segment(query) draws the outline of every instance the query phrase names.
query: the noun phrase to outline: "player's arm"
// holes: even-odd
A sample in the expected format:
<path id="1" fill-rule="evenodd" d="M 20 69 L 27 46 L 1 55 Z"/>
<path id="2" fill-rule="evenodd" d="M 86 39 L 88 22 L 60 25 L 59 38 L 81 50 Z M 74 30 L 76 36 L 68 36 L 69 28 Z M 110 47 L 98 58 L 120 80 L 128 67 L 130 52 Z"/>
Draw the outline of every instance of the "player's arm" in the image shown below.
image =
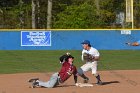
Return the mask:
<path id="1" fill-rule="evenodd" d="M 85 54 L 87 54 L 83 49 L 81 58 L 84 63 L 86 60 L 84 60 L 88 58 L 85 58 Z"/>
<path id="2" fill-rule="evenodd" d="M 73 74 L 75 83 L 76 84 L 77 83 L 78 73 L 76 68 L 76 66 Z"/>
<path id="3" fill-rule="evenodd" d="M 81 60 L 84 61 L 83 54 L 82 52 Z"/>
<path id="4" fill-rule="evenodd" d="M 95 55 L 93 57 L 94 61 L 99 61 L 100 57 L 100 54 L 97 49 L 95 52 Z"/>
<path id="5" fill-rule="evenodd" d="M 76 84 L 77 82 L 77 76 L 74 76 L 74 80 Z"/>

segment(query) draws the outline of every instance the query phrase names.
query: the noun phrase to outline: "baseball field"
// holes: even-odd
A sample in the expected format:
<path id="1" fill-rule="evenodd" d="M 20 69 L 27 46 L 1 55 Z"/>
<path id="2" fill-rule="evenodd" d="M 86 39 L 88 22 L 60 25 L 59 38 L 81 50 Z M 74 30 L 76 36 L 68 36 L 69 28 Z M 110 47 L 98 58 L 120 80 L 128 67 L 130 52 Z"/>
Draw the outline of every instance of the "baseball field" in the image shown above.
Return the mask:
<path id="1" fill-rule="evenodd" d="M 67 52 L 70 52 L 75 58 L 74 64 L 79 68 L 83 63 L 81 61 L 81 51 L 77 50 L 53 50 L 55 51 L 49 50 L 18 50 L 11 50 L 13 51 L 7 50 L 1 50 L 0 53 L 0 93 L 67 93 L 119 93 L 138 93 L 140 86 L 140 50 L 99 50 L 101 57 L 100 61 L 98 65 L 98 70 L 101 76 L 101 78 L 104 84 L 101 86 L 95 85 L 96 81 L 95 77 L 92 76 L 90 72 L 85 73 L 87 74 L 87 75 L 90 79 L 89 83 L 93 83 L 93 87 L 78 87 L 74 86 L 73 76 L 67 81 L 63 84 L 55 88 L 29 88 L 30 84 L 27 82 L 30 78 L 39 77 L 42 81 L 47 81 L 52 74 L 53 73 L 59 71 L 59 70 L 61 66 L 59 62 L 59 57 L 63 54 Z M 79 76 L 78 81 L 78 82 L 82 82 L 82 80 Z"/>

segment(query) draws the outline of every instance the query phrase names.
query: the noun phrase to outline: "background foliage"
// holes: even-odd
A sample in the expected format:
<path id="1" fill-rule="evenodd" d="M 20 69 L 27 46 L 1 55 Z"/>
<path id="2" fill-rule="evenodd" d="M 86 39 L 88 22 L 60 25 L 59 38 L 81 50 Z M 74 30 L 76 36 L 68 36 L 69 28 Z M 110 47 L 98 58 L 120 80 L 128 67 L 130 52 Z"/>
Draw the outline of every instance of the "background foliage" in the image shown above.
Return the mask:
<path id="1" fill-rule="evenodd" d="M 125 0 L 52 0 L 53 5 L 52 10 L 52 28 L 58 28 L 62 29 L 63 28 L 68 29 L 73 28 L 71 29 L 76 29 L 83 28 L 81 29 L 92 28 L 123 28 L 118 24 L 116 24 L 116 14 L 120 12 L 124 12 L 125 14 Z M 11 28 L 18 29 L 16 28 L 31 29 L 32 27 L 32 4 L 31 2 L 32 0 L 0 0 L 0 20 L 1 20 L 0 24 L 0 28 Z M 37 19 L 36 26 L 37 24 L 36 28 L 40 28 L 45 29 L 47 28 L 47 12 L 48 0 L 34 0 L 39 2 L 39 6 L 40 7 L 36 8 L 36 21 Z M 134 0 L 134 27 L 136 28 L 140 28 L 140 2 L 139 0 Z"/>

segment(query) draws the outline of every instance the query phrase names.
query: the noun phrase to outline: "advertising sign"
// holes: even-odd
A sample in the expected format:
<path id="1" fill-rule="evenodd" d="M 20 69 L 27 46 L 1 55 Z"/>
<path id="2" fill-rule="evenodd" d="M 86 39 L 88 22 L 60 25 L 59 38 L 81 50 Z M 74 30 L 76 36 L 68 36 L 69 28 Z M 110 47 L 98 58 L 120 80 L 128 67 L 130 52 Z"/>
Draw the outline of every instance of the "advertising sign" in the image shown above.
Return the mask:
<path id="1" fill-rule="evenodd" d="M 51 46 L 51 31 L 21 31 L 21 46 Z"/>

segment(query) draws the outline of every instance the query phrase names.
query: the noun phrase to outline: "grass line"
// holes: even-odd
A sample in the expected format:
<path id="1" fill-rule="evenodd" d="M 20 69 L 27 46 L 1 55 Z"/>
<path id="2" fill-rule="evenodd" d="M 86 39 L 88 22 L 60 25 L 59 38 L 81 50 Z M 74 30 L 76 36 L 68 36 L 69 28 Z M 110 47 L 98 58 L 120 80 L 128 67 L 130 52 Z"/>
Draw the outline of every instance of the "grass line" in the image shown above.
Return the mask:
<path id="1" fill-rule="evenodd" d="M 79 67 L 83 64 L 81 61 L 81 51 L 77 50 L 61 50 L 63 51 L 57 50 L 54 51 L 50 50 L 18 50 L 12 51 L 6 50 L 8 51 L 2 50 L 0 52 L 0 74 L 7 73 L 18 73 L 37 72 L 50 72 L 59 71 L 59 70 L 61 66 L 59 63 L 59 59 L 60 55 L 65 54 L 63 53 L 69 52 L 75 57 L 75 61 L 74 64 L 78 67 Z M 101 59 L 98 66 L 99 70 L 127 70 L 140 69 L 140 51 L 138 50 L 100 50 L 101 58 Z"/>

